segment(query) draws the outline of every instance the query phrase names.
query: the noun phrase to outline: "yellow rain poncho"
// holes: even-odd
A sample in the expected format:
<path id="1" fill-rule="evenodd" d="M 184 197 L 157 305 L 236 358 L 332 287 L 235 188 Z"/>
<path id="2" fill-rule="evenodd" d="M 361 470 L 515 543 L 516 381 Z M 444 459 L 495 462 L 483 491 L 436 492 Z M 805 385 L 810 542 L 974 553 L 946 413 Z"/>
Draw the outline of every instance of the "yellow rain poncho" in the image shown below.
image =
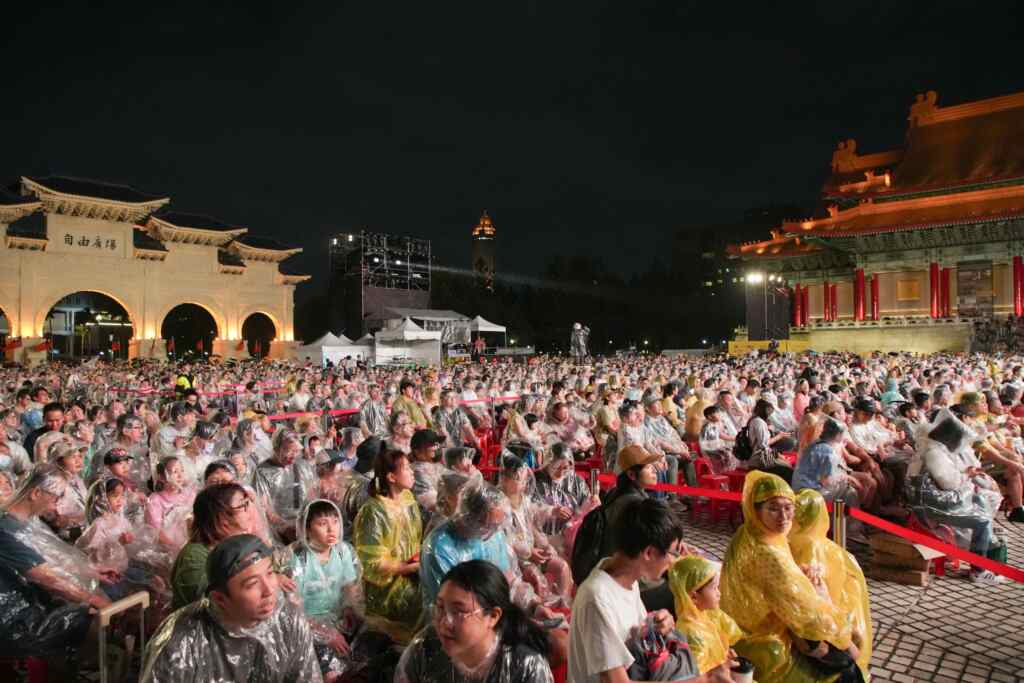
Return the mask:
<path id="1" fill-rule="evenodd" d="M 706 673 L 726 662 L 729 649 L 744 637 L 744 633 L 732 618 L 720 609 L 700 610 L 690 597 L 690 593 L 703 587 L 719 573 L 721 565 L 698 556 L 687 556 L 676 561 L 669 571 L 668 581 L 675 599 L 676 628 L 686 635 L 691 649 L 696 659 L 701 673 Z"/>
<path id="2" fill-rule="evenodd" d="M 721 607 L 749 636 L 735 646 L 737 653 L 751 660 L 755 666 L 755 678 L 759 683 L 796 682 L 825 680 L 794 654 L 790 633 L 806 640 L 824 640 L 844 649 L 850 645 L 850 630 L 831 602 L 820 597 L 809 579 L 804 575 L 792 556 L 786 534 L 772 532 L 760 522 L 754 505 L 780 496 L 794 502 L 795 497 L 789 485 L 777 475 L 752 470 L 745 480 L 742 505 L 745 521 L 731 541 L 725 557 L 721 583 Z"/>
<path id="3" fill-rule="evenodd" d="M 363 574 L 366 620 L 367 624 L 403 644 L 408 642 L 414 633 L 422 611 L 422 601 L 417 575 L 398 575 L 386 570 L 386 566 L 407 561 L 420 553 L 422 526 L 418 504 L 410 491 L 405 490 L 395 499 L 374 495 L 364 503 L 354 522 L 354 542 L 359 560 L 364 568 Z"/>
<path id="4" fill-rule="evenodd" d="M 872 635 L 868 592 L 863 573 L 856 559 L 846 550 L 827 538 L 829 516 L 825 501 L 819 492 L 807 489 L 801 491 L 796 498 L 796 512 L 793 527 L 789 535 L 789 542 L 794 560 L 800 565 L 816 564 L 821 567 L 827 587 L 833 603 L 839 612 L 843 614 L 850 629 L 860 634 L 860 650 L 857 663 L 867 679 L 871 652 Z"/>

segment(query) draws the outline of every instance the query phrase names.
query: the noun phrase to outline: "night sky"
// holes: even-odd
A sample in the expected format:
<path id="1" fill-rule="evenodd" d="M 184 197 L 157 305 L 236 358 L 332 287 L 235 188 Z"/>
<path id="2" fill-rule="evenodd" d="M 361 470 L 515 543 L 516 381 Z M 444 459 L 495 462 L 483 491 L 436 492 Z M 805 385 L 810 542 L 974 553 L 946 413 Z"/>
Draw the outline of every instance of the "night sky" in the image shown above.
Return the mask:
<path id="1" fill-rule="evenodd" d="M 171 196 L 175 210 L 205 213 L 306 249 L 290 263 L 317 278 L 298 289 L 300 299 L 325 286 L 327 235 L 360 227 L 432 238 L 440 262 L 468 268 L 470 230 L 485 207 L 499 228 L 499 273 L 538 274 L 550 254 L 582 251 L 601 258 L 624 275 L 646 268 L 680 226 L 738 221 L 745 209 L 759 204 L 813 204 L 837 140 L 854 137 L 862 154 L 899 145 L 914 94 L 934 88 L 941 106 L 1022 91 L 1021 12 L 1014 4 L 932 3 L 825 3 L 777 10 L 772 3 L 599 2 L 578 3 L 336 3 L 298 8 L 285 3 L 214 3 L 108 10 L 81 3 L 67 9 L 39 9 L 22 2 L 5 8 L 4 142 L 0 159 L 0 178 L 53 173 L 112 181 Z"/>

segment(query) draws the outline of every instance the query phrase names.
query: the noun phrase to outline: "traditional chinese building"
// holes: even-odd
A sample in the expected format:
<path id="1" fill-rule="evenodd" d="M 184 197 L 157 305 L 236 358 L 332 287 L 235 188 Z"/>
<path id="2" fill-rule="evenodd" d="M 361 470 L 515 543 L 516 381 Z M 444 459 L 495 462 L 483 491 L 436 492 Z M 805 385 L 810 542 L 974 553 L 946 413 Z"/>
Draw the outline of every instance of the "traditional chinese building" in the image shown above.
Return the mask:
<path id="1" fill-rule="evenodd" d="M 936 92 L 927 92 L 911 104 L 904 143 L 900 148 L 862 154 L 853 139 L 840 142 L 833 154 L 819 215 L 784 222 L 771 232 L 771 239 L 729 246 L 728 255 L 742 261 L 748 287 L 765 288 L 781 282 L 788 290 L 789 339 L 817 350 L 843 349 L 860 352 L 876 350 L 966 350 L 976 321 L 1024 313 L 1024 93 L 940 108 Z M 737 340 L 760 338 L 751 327 L 738 331 Z"/>
<path id="2" fill-rule="evenodd" d="M 262 355 L 287 356 L 294 344 L 293 313 L 294 286 L 310 277 L 286 271 L 283 261 L 302 250 L 249 234 L 246 227 L 229 225 L 208 217 L 168 211 L 169 197 L 143 193 L 130 187 L 64 177 L 22 177 L 14 192 L 0 192 L 0 307 L 7 320 L 10 337 L 20 338 L 20 347 L 7 353 L 18 360 L 34 360 L 43 355 L 43 333 L 54 305 L 70 294 L 95 291 L 113 299 L 124 308 L 133 325 L 128 357 L 164 357 L 166 340 L 159 338 L 163 320 L 177 304 L 192 303 L 211 313 L 217 327 L 212 352 L 226 358 L 247 356 L 241 336 L 242 325 L 250 315 L 263 314 L 273 322 L 276 334 L 270 350 L 263 349 Z"/>

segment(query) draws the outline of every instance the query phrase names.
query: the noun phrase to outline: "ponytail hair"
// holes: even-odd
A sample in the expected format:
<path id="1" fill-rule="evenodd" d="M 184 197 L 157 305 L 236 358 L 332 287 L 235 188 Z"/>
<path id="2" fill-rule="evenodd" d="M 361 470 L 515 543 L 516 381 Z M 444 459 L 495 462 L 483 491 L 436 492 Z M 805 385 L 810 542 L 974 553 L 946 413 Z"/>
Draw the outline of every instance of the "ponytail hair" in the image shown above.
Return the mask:
<path id="1" fill-rule="evenodd" d="M 373 462 L 373 476 L 370 483 L 369 490 L 369 496 L 378 496 L 389 497 L 391 493 L 387 475 L 394 472 L 397 468 L 401 459 L 408 459 L 408 455 L 398 449 L 384 448 L 376 455 Z"/>
<path id="2" fill-rule="evenodd" d="M 460 588 L 475 595 L 477 601 L 484 612 L 499 608 L 503 611 L 496 627 L 503 644 L 515 649 L 519 645 L 525 646 L 542 655 L 546 654 L 548 646 L 546 634 L 533 622 L 521 608 L 512 603 L 510 587 L 502 571 L 493 564 L 484 560 L 470 560 L 457 565 L 447 572 L 441 583 L 451 582 Z"/>

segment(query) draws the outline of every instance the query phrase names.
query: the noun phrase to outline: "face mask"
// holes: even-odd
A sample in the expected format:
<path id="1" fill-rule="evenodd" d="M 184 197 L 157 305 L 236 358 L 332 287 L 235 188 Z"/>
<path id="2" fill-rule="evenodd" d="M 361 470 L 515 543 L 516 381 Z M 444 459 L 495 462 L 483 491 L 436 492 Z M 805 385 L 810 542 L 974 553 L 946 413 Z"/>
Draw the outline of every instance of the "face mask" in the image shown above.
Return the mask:
<path id="1" fill-rule="evenodd" d="M 206 455 L 212 453 L 214 449 L 214 443 L 211 442 L 204 445 L 202 451 L 203 454 Z"/>
<path id="2" fill-rule="evenodd" d="M 12 465 L 12 459 L 10 456 L 3 454 L 5 455 L 0 455 L 0 470 L 10 469 Z"/>

